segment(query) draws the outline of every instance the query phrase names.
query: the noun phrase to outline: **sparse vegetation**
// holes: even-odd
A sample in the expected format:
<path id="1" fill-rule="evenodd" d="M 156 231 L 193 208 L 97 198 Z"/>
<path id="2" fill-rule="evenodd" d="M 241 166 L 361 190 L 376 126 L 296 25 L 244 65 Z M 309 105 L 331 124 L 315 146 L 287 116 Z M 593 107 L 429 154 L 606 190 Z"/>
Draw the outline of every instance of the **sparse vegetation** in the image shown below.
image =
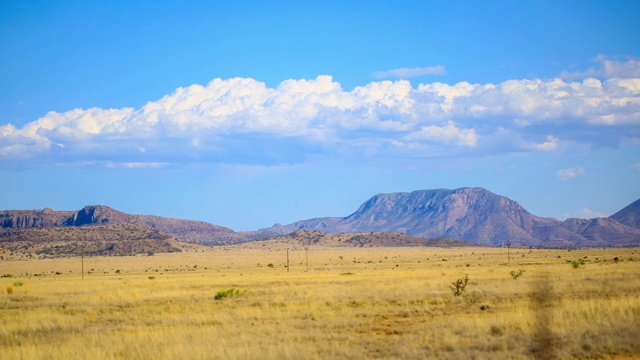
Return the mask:
<path id="1" fill-rule="evenodd" d="M 634 358 L 640 354 L 638 315 L 640 304 L 640 280 L 633 276 L 638 267 L 637 249 L 604 249 L 571 250 L 570 257 L 586 260 L 589 272 L 575 271 L 565 262 L 567 250 L 531 250 L 524 259 L 519 254 L 511 260 L 512 269 L 505 267 L 504 248 L 313 248 L 309 253 L 309 272 L 305 266 L 292 266 L 289 273 L 280 265 L 267 270 L 265 259 L 277 260 L 284 257 L 283 249 L 255 247 L 215 247 L 204 252 L 158 253 L 152 257 L 85 257 L 85 270 L 94 269 L 94 274 L 81 278 L 79 257 L 53 259 L 0 261 L 0 274 L 11 273 L 13 278 L 5 279 L 0 297 L 0 319 L 3 323 L 0 350 L 3 358 L 84 358 L 166 358 L 213 359 L 298 358 L 399 359 L 542 358 L 548 354 L 558 359 L 585 358 Z M 458 277 L 471 277 L 462 296 L 452 296 L 448 286 Z M 290 251 L 291 264 L 305 262 L 305 250 Z M 526 268 L 526 275 L 515 281 L 505 273 Z M 218 291 L 234 294 L 215 301 Z M 465 276 L 466 264 L 471 262 L 473 271 Z M 148 280 L 149 274 L 157 275 L 161 282 Z M 13 282 L 25 282 L 24 287 L 14 287 Z M 212 338 L 216 344 L 216 353 L 211 352 Z M 613 262 L 615 255 L 625 261 Z M 54 277 L 54 269 L 62 275 Z"/>

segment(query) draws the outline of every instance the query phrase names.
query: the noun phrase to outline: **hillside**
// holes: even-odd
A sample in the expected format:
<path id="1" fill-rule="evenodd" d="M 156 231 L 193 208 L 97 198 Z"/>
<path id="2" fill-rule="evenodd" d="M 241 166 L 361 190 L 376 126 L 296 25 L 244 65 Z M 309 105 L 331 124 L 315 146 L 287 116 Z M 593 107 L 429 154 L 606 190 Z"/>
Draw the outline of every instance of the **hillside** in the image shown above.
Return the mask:
<path id="1" fill-rule="evenodd" d="M 5 250 L 3 257 L 19 256 L 26 255 L 32 257 L 36 255 L 48 257 L 57 256 L 80 255 L 119 255 L 152 254 L 158 252 L 173 252 L 180 251 L 178 247 L 174 246 L 175 241 L 172 236 L 150 228 L 127 224 L 119 224 L 117 225 L 103 225 L 72 227 L 34 228 L 8 229 L 0 231 L 0 248 Z"/>
<path id="2" fill-rule="evenodd" d="M 299 221 L 289 225 L 277 225 L 263 231 L 284 234 L 301 229 L 310 229 L 333 233 L 374 232 L 397 232 L 417 237 L 430 238 L 451 238 L 463 240 L 482 245 L 499 246 L 509 243 L 516 245 L 554 247 L 597 246 L 640 246 L 640 229 L 623 224 L 611 218 L 582 220 L 576 219 L 569 219 L 563 222 L 553 219 L 534 216 L 516 202 L 482 188 L 462 188 L 453 190 L 445 189 L 415 191 L 408 193 L 379 194 L 366 201 L 352 214 L 343 218 L 321 218 Z"/>
<path id="3" fill-rule="evenodd" d="M 373 232 L 349 233 L 327 233 L 315 230 L 299 230 L 290 234 L 279 236 L 271 239 L 244 243 L 238 246 L 246 248 L 275 249 L 289 248 L 295 250 L 299 250 L 309 246 L 320 247 L 400 247 L 423 246 L 448 248 L 453 247 L 476 246 L 468 242 L 445 238 L 433 239 L 414 237 L 397 233 Z"/>

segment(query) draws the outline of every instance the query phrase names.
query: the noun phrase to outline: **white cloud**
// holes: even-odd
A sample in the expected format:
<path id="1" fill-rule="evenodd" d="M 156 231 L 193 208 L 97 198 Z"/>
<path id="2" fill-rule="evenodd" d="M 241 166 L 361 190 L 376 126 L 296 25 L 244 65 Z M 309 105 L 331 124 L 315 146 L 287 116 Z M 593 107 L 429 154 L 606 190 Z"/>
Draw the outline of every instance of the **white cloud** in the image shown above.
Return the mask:
<path id="1" fill-rule="evenodd" d="M 553 136 L 547 136 L 547 141 L 540 143 L 532 143 L 534 142 L 523 143 L 523 148 L 539 151 L 552 151 L 558 149 L 559 145 L 560 145 L 560 141 L 557 137 Z"/>
<path id="2" fill-rule="evenodd" d="M 578 176 L 581 176 L 585 174 L 585 170 L 582 167 L 578 166 L 574 166 L 566 169 L 562 169 L 557 172 L 558 177 L 562 180 L 564 181 L 569 180 Z"/>
<path id="3" fill-rule="evenodd" d="M 374 82 L 346 91 L 328 75 L 312 79 L 286 80 L 274 88 L 251 78 L 215 79 L 205 85 L 193 85 L 179 89 L 138 109 L 75 109 L 65 112 L 52 112 L 19 128 L 11 124 L 0 125 L 0 161 L 11 162 L 39 161 L 58 163 L 133 164 L 159 164 L 204 161 L 252 164 L 295 163 L 310 158 L 341 156 L 395 156 L 407 159 L 466 151 L 485 155 L 498 153 L 554 151 L 570 144 L 585 144 L 593 146 L 615 146 L 616 142 L 640 138 L 640 78 L 592 78 L 571 82 L 561 79 L 535 79 L 511 80 L 496 84 L 474 84 L 466 82 L 447 84 L 436 82 L 414 86 L 407 80 Z M 559 177 L 570 178 L 572 173 L 563 170 Z M 606 136 L 595 135 L 606 130 Z"/>
<path id="4" fill-rule="evenodd" d="M 400 68 L 383 71 L 381 71 L 374 73 L 374 77 L 379 78 L 387 78 L 391 77 L 404 79 L 421 76 L 428 75 L 445 75 L 446 73 L 445 67 L 441 65 L 437 66 L 424 67 L 408 68 Z"/>
<path id="5" fill-rule="evenodd" d="M 423 127 L 418 131 L 410 134 L 405 137 L 406 140 L 413 141 L 427 141 L 438 142 L 446 144 L 452 144 L 462 146 L 472 147 L 476 145 L 478 140 L 478 137 L 474 129 L 461 129 L 457 127 L 454 122 L 450 121 L 445 126 L 427 126 Z"/>

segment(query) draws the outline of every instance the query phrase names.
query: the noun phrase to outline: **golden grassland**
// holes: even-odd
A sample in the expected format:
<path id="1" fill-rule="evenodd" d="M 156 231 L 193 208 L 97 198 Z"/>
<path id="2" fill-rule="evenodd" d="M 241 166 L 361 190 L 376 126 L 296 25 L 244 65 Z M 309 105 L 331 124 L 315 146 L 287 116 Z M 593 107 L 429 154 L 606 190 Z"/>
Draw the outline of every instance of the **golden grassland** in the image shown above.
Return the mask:
<path id="1" fill-rule="evenodd" d="M 308 248 L 288 251 L 289 269 L 286 248 L 261 247 L 259 243 L 249 246 L 208 248 L 195 246 L 181 253 L 128 257 L 97 257 L 0 261 L 0 337 L 0 357 L 7 359 L 68 359 L 72 358 L 131 359 L 420 359 L 640 358 L 640 249 L 537 250 L 511 249 L 508 262 L 506 249 L 488 248 Z M 450 286 L 467 275 L 470 280 L 462 296 L 454 296 Z M 509 273 L 525 270 L 517 280 Z M 83 261 L 85 274 L 80 276 Z"/>

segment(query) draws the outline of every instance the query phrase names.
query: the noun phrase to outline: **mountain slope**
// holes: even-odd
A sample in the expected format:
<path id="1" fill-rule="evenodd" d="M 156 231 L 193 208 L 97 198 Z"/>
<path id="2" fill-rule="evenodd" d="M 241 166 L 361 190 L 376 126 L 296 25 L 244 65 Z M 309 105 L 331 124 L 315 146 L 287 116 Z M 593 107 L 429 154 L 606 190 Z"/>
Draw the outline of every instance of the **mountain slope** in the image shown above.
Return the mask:
<path id="1" fill-rule="evenodd" d="M 463 240 L 478 244 L 497 246 L 508 243 L 517 245 L 562 247 L 569 246 L 639 246 L 640 230 L 619 223 L 612 219 L 582 222 L 572 219 L 563 222 L 553 219 L 537 217 L 531 214 L 516 202 L 482 188 L 461 188 L 453 190 L 446 189 L 424 190 L 405 193 L 378 194 L 361 205 L 356 212 L 344 218 L 319 218 L 301 221 L 285 226 L 280 225 L 264 230 L 274 232 L 286 233 L 301 229 L 310 229 L 328 232 L 362 232 L 366 231 L 387 232 L 400 232 L 408 235 L 429 238 L 445 237 Z"/>
<path id="2" fill-rule="evenodd" d="M 640 228 L 640 199 L 639 199 L 624 208 L 611 216 L 609 218 L 617 221 L 622 224 L 635 228 Z"/>

